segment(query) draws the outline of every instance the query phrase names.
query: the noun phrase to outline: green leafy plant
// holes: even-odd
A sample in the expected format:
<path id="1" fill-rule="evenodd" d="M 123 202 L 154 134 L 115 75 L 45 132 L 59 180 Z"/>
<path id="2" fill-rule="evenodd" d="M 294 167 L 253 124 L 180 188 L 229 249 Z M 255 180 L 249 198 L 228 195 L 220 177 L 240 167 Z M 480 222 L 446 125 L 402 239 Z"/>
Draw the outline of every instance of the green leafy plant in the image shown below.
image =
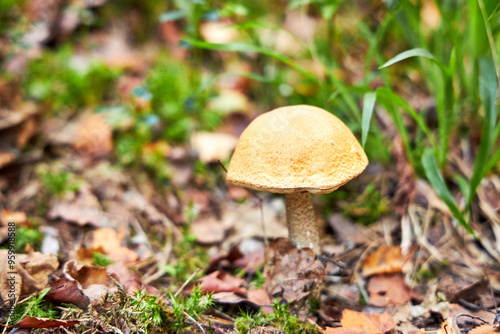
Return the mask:
<path id="1" fill-rule="evenodd" d="M 72 173 L 64 170 L 62 166 L 56 164 L 49 167 L 45 165 L 38 166 L 37 173 L 42 182 L 44 188 L 50 195 L 58 197 L 63 195 L 68 192 L 76 192 L 79 188 L 79 183 L 75 175 Z"/>
<path id="2" fill-rule="evenodd" d="M 18 227 L 16 231 L 16 253 L 23 253 L 25 249 L 26 245 L 30 244 L 31 247 L 36 250 L 40 249 L 41 244 L 43 239 L 43 233 L 38 230 L 38 226 L 36 225 L 32 227 Z"/>
<path id="3" fill-rule="evenodd" d="M 45 296 L 50 290 L 50 288 L 46 288 L 39 293 L 31 296 L 23 302 L 17 305 L 15 314 L 16 316 L 11 323 L 16 323 L 26 317 L 30 317 L 49 318 L 54 319 L 58 312 L 54 309 L 52 304 L 43 300 Z"/>
<path id="4" fill-rule="evenodd" d="M 209 261 L 209 257 L 206 251 L 196 244 L 196 237 L 189 234 L 185 234 L 182 241 L 177 244 L 174 251 L 176 255 L 176 260 L 172 263 L 163 267 L 164 271 L 177 279 L 178 281 L 183 282 L 189 278 L 196 269 L 205 267 Z"/>
<path id="5" fill-rule="evenodd" d="M 265 314 L 261 309 L 256 313 L 253 314 L 249 313 L 243 313 L 237 319 L 236 317 L 234 328 L 240 333 L 248 333 L 251 328 L 262 326 L 271 326 L 284 331 L 289 334 L 296 333 L 318 333 L 318 329 L 309 324 L 303 323 L 298 320 L 297 316 L 289 311 L 289 304 L 281 304 L 278 299 L 273 302 L 274 312 L 271 314 Z"/>
<path id="6" fill-rule="evenodd" d="M 185 323 L 188 321 L 195 321 L 199 320 L 201 315 L 209 308 L 213 306 L 213 302 L 212 295 L 203 293 L 199 286 L 195 286 L 188 298 L 182 297 L 176 297 L 172 294 L 170 294 L 170 299 L 172 303 L 173 312 L 174 318 L 172 328 L 177 331 L 181 331 L 189 326 Z"/>
<path id="7" fill-rule="evenodd" d="M 28 98 L 32 98 L 42 103 L 50 109 L 57 112 L 69 108 L 77 109 L 82 107 L 97 106 L 106 100 L 107 94 L 112 90 L 108 89 L 118 76 L 121 71 L 111 69 L 99 62 L 94 62 L 80 68 L 76 64 L 78 61 L 72 58 L 73 50 L 69 44 L 53 52 L 46 50 L 43 57 L 30 63 L 29 67 L 23 81 L 26 93 Z"/>
<path id="8" fill-rule="evenodd" d="M 98 266 L 105 267 L 115 262 L 106 255 L 99 252 L 94 252 L 92 258 L 93 256 L 93 261 L 94 265 Z"/>

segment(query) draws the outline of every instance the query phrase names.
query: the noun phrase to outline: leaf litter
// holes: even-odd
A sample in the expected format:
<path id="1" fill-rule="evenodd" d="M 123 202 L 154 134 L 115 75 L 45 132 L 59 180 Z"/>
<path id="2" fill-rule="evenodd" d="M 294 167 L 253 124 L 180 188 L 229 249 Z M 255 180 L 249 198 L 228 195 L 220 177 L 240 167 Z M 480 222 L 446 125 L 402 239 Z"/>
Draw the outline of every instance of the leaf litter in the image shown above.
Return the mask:
<path id="1" fill-rule="evenodd" d="M 498 266 L 499 242 L 499 177 L 492 172 L 479 186 L 477 207 L 473 207 L 472 223 L 481 240 L 474 240 L 460 230 L 446 205 L 410 164 L 400 137 L 394 138 L 394 167 L 370 166 L 390 169 L 385 173 L 367 173 L 361 177 L 375 185 L 384 200 L 390 198 L 395 215 L 385 212 L 369 226 L 361 226 L 352 213 L 367 213 L 367 208 L 356 208 L 367 198 L 360 195 L 352 206 L 347 200 L 331 201 L 332 207 L 343 212 L 330 214 L 320 257 L 306 249 L 298 250 L 288 242 L 282 199 L 270 196 L 258 202 L 250 191 L 225 185 L 216 161 L 227 161 L 238 136 L 253 117 L 262 112 L 252 95 L 256 84 L 245 75 L 252 74 L 252 59 L 261 59 L 251 53 L 240 59 L 225 51 L 212 53 L 228 68 L 228 75 L 216 79 L 217 88 L 206 108 L 223 119 L 214 132 L 192 131 L 190 145 L 154 138 L 140 148 L 143 159 L 168 161 L 169 180 L 158 186 L 149 181 L 154 172 L 140 163 L 115 169 L 120 132 L 134 128 L 154 102 L 131 93 L 146 82 L 145 73 L 153 64 L 151 55 L 159 46 L 137 49 L 121 27 L 106 31 L 88 32 L 90 42 L 82 40 L 82 49 L 93 43 L 94 47 L 73 57 L 82 70 L 99 58 L 111 69 L 122 72 L 115 87 L 120 99 L 108 96 L 104 104 L 124 102 L 136 106 L 140 113 L 117 125 L 106 112 L 94 113 L 91 106 L 75 115 L 75 110 L 59 110 L 57 116 L 47 110 L 47 105 L 25 101 L 20 86 L 0 82 L 0 117 L 0 197 L 2 208 L 0 240 L 7 241 L 9 221 L 15 221 L 25 234 L 41 225 L 45 242 L 58 247 L 41 246 L 42 253 L 33 250 L 36 240 L 28 235 L 24 254 L 17 254 L 16 298 L 33 296 L 48 287 L 52 288 L 42 299 L 61 307 L 60 320 L 28 316 L 16 324 L 18 328 L 43 328 L 72 327 L 81 330 L 134 332 L 138 322 L 115 318 L 117 312 L 128 310 L 153 316 L 151 309 L 140 307 L 142 301 L 161 296 L 147 307 L 161 305 L 171 319 L 176 317 L 171 298 L 164 294 L 194 295 L 198 284 L 217 303 L 210 316 L 220 327 L 210 325 L 209 317 L 181 316 L 198 331 L 229 332 L 241 308 L 253 313 L 260 309 L 273 314 L 273 298 L 290 303 L 290 310 L 319 325 L 324 333 L 383 333 L 387 332 L 452 334 L 464 329 L 474 333 L 494 333 L 500 283 Z M 93 15 L 100 15 L 98 7 L 106 8 L 106 2 L 53 1 L 48 5 L 32 0 L 25 5 L 29 20 L 42 22 L 31 26 L 23 37 L 28 49 L 24 56 L 14 48 L 5 68 L 18 75 L 27 70 L 26 64 L 46 53 L 45 45 L 56 45 L 69 39 Z M 285 11 L 285 31 L 261 28 L 260 41 L 291 56 L 301 52 L 320 27 L 313 8 L 311 14 L 296 10 Z M 32 168 L 39 161 L 52 166 L 57 163 L 77 178 L 74 189 L 66 189 L 58 196 L 51 196 Z M 182 46 L 181 23 L 174 21 L 162 22 L 157 35 L 175 59 L 186 60 L 193 50 Z M 229 19 L 216 22 L 207 19 L 201 26 L 202 37 L 209 42 L 233 42 L 244 38 Z M 290 88 L 308 95 L 315 91 L 293 73 L 286 73 L 291 84 L 279 86 L 283 98 Z M 188 260 L 178 261 L 187 250 L 207 255 L 204 269 L 190 266 Z M 440 19 L 432 2 L 424 1 L 422 11 L 432 14 L 425 23 L 435 30 Z M 453 161 L 465 176 L 471 176 L 471 161 L 452 151 Z M 299 64 L 323 79 L 326 70 L 315 60 Z M 7 302 L 8 273 L 1 271 L 0 296 Z M 252 328 L 252 333 L 285 333 L 282 329 L 271 326 Z M 106 255 L 111 262 L 104 267 L 96 266 L 96 254 Z M 342 61 L 361 68 L 355 55 L 348 55 Z M 1 250 L 0 267 L 6 268 L 6 250 Z M 143 290 L 149 293 L 136 300 L 131 297 Z M 125 14 L 123 19 L 133 23 L 137 16 Z M 80 310 L 62 307 L 62 303 L 76 305 Z M 365 181 L 352 185 L 359 191 Z M 305 302 L 318 299 L 317 306 Z M 457 202 L 464 198 L 456 191 Z M 95 324 L 81 323 L 90 318 Z M 383 111 L 377 112 L 382 124 Z M 348 76 L 341 69 L 337 75 Z M 356 77 L 357 68 L 349 76 Z"/>

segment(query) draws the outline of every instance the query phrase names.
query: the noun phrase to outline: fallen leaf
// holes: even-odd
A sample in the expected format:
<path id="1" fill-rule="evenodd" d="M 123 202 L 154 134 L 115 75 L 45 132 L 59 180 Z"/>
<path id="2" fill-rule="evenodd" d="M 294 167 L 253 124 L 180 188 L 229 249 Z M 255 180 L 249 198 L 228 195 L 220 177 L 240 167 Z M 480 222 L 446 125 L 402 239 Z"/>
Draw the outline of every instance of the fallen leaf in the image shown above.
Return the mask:
<path id="1" fill-rule="evenodd" d="M 211 245 L 221 243 L 225 237 L 225 233 L 228 228 L 226 224 L 214 217 L 210 217 L 208 218 L 196 219 L 191 225 L 191 229 L 192 233 L 196 238 L 197 242 L 204 245 Z"/>
<path id="2" fill-rule="evenodd" d="M 123 233 L 119 234 L 113 229 L 107 228 L 102 228 L 94 231 L 93 236 L 92 247 L 97 249 L 98 248 L 102 249 L 102 252 L 107 255 L 113 260 L 125 263 L 135 262 L 138 257 L 136 253 L 130 249 L 121 245 L 121 242 L 123 238 Z"/>
<path id="3" fill-rule="evenodd" d="M 38 292 L 45 288 L 48 282 L 50 274 L 58 268 L 59 262 L 56 256 L 51 254 L 42 254 L 38 252 L 31 252 L 27 254 L 15 254 L 15 259 L 9 258 L 9 250 L 0 250 L 0 268 L 6 268 L 0 274 L 0 295 L 4 301 L 8 300 L 9 293 L 14 293 L 16 298 L 20 296 L 24 296 Z M 9 260 L 15 262 L 9 264 Z"/>
<path id="4" fill-rule="evenodd" d="M 51 328 L 66 327 L 70 327 L 80 323 L 80 320 L 66 320 L 52 319 L 44 318 L 30 317 L 26 317 L 14 325 L 14 327 L 19 328 Z"/>
<path id="5" fill-rule="evenodd" d="M 78 266 L 75 260 L 67 262 L 64 266 L 63 272 L 69 280 L 74 279 L 82 286 L 82 290 L 89 299 L 93 302 L 99 300 L 101 296 L 107 293 L 113 293 L 117 291 L 117 287 L 114 280 L 119 281 L 118 277 L 116 275 L 108 273 L 107 268 L 101 267 L 97 267 L 88 265 Z"/>
<path id="6" fill-rule="evenodd" d="M 279 238 L 269 243 L 267 252 L 268 261 L 264 270 L 265 280 L 264 287 L 272 298 L 282 297 L 289 303 L 305 299 L 320 286 L 326 273 L 325 268 L 320 261 L 315 259 L 315 254 L 313 250 L 308 248 L 297 249 L 287 238 Z"/>
<path id="7" fill-rule="evenodd" d="M 72 143 L 72 145 L 79 154 L 87 157 L 96 158 L 104 156 L 110 153 L 113 149 L 112 130 L 105 117 L 99 114 L 85 114 L 77 122 Z"/>
<path id="8" fill-rule="evenodd" d="M 264 306 L 265 305 L 271 305 L 272 301 L 269 295 L 265 289 L 258 289 L 256 290 L 249 290 L 247 294 L 248 300 L 258 305 Z"/>
<path id="9" fill-rule="evenodd" d="M 412 269 L 412 264 L 411 259 L 414 253 L 415 247 L 412 247 L 407 254 L 403 255 L 400 246 L 380 246 L 377 250 L 370 254 L 366 259 L 362 267 L 362 274 L 364 277 L 368 277 L 372 275 L 379 274 L 405 273 Z"/>
<path id="10" fill-rule="evenodd" d="M 14 110 L 10 110 L 0 109 L 0 130 L 16 126 L 35 115 L 38 111 L 36 104 L 32 102 L 23 102 L 18 108 Z"/>
<path id="11" fill-rule="evenodd" d="M 84 310 L 86 310 L 90 302 L 89 297 L 84 294 L 76 280 L 70 280 L 66 277 L 64 277 L 50 283 L 51 290 L 45 295 L 44 299 L 52 302 L 65 303 L 72 304 Z"/>
<path id="12" fill-rule="evenodd" d="M 388 332 L 396 327 L 397 325 L 389 314 L 385 313 L 381 314 L 375 313 L 358 312 L 346 309 L 342 313 L 341 323 L 342 327 L 347 328 L 352 328 L 357 329 L 370 334 L 380 334 Z"/>
<path id="13" fill-rule="evenodd" d="M 153 295 L 158 295 L 158 290 L 154 287 L 144 283 L 137 273 L 130 269 L 121 262 L 117 262 L 107 266 L 106 269 L 107 273 L 115 277 L 119 277 L 120 283 L 126 292 L 130 295 L 134 294 L 141 289 L 145 289 L 148 294 Z"/>
<path id="14" fill-rule="evenodd" d="M 221 271 L 216 271 L 198 280 L 201 282 L 200 289 L 206 293 L 231 292 L 242 294 L 246 294 L 246 289 L 241 287 L 245 282 L 245 280 L 241 278 L 235 277 L 225 272 Z"/>
<path id="15" fill-rule="evenodd" d="M 109 219 L 101 210 L 97 197 L 93 194 L 89 185 L 87 184 L 81 184 L 75 197 L 75 198 L 68 200 L 63 199 L 55 202 L 52 206 L 47 215 L 49 219 L 53 219 L 54 220 L 59 219 L 77 224 L 81 226 L 89 224 L 98 227 L 109 225 Z"/>
<path id="16" fill-rule="evenodd" d="M 415 294 L 410 287 L 407 286 L 401 274 L 386 274 L 384 275 L 375 275 L 370 278 L 367 285 L 367 290 L 370 296 L 370 304 L 381 307 L 385 307 L 391 305 L 397 305 L 407 303 L 411 298 L 415 297 Z"/>

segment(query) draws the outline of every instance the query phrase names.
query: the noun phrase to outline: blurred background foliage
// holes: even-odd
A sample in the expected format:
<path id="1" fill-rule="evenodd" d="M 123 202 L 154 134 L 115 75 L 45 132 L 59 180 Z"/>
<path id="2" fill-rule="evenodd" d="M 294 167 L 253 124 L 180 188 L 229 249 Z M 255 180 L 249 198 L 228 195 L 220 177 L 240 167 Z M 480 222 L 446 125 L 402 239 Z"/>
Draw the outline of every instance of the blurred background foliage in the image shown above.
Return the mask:
<path id="1" fill-rule="evenodd" d="M 36 101 L 47 117 L 60 116 L 68 119 L 85 110 L 106 114 L 114 129 L 115 151 L 118 161 L 125 166 L 145 167 L 164 185 L 172 175 L 164 154 L 169 145 L 187 143 L 194 131 L 215 131 L 236 113 L 245 114 L 249 118 L 282 105 L 309 104 L 327 109 L 345 122 L 362 142 L 371 162 L 386 166 L 393 164 L 393 144 L 396 138 L 401 139 L 408 160 L 419 177 L 426 178 L 459 222 L 469 230 L 470 213 L 480 181 L 491 171 L 498 173 L 500 124 L 498 120 L 498 89 L 500 41 L 500 6 L 497 0 L 397 1 L 292 0 L 288 1 L 130 0 L 80 2 L 64 0 L 46 2 L 10 0 L 0 2 L 2 81 L 16 81 L 22 88 L 23 99 Z M 369 187 L 363 196 L 368 202 L 368 220 L 372 221 L 388 210 L 386 204 L 373 205 L 381 195 Z M 468 170 L 458 170 L 453 164 L 456 156 L 464 157 Z M 72 18 L 64 25 L 54 19 L 62 14 Z M 450 189 L 460 189 L 462 201 L 458 202 Z M 350 195 L 338 193 L 327 198 L 345 197 Z"/>

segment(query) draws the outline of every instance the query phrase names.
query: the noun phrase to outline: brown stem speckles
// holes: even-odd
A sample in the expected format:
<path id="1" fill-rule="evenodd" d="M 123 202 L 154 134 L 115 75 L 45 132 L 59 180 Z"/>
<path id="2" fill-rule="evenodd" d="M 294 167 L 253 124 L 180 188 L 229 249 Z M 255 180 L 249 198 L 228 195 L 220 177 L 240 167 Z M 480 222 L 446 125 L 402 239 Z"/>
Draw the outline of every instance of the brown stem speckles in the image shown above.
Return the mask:
<path id="1" fill-rule="evenodd" d="M 286 194 L 286 213 L 289 232 L 289 239 L 299 248 L 308 247 L 313 249 L 317 255 L 320 253 L 319 242 L 319 236 L 318 229 L 316 225 L 315 213 L 312 204 L 311 194 L 308 192 L 299 192 L 295 193 Z"/>

